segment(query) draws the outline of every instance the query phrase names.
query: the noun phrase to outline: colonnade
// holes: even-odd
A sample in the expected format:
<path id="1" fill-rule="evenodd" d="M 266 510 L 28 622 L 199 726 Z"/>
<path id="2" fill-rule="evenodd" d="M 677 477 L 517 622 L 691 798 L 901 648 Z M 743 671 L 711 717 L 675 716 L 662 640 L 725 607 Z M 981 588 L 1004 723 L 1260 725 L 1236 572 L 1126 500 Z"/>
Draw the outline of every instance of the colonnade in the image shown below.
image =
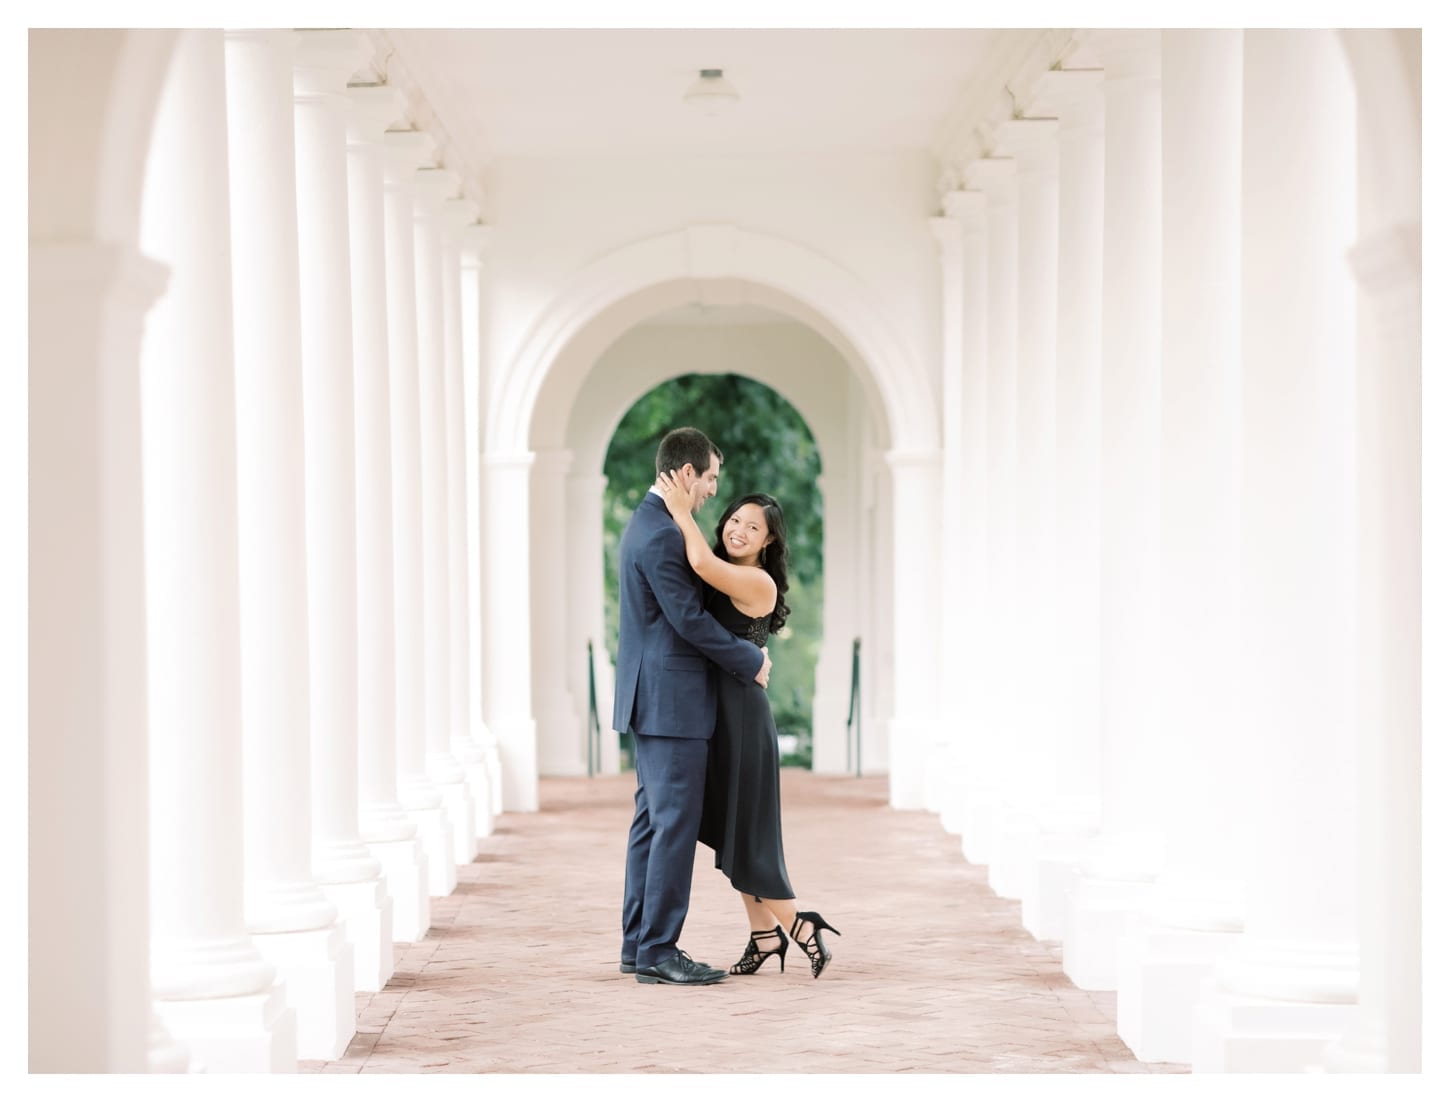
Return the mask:
<path id="1" fill-rule="evenodd" d="M 1382 670 L 1385 639 L 1418 640 L 1418 624 L 1396 588 L 1418 583 L 1418 524 L 1392 503 L 1418 496 L 1418 472 L 1382 433 L 1418 434 L 1418 352 L 1406 342 L 1372 341 L 1365 329 L 1386 308 L 1403 324 L 1418 257 L 1396 252 L 1393 275 L 1368 278 L 1350 260 L 1366 247 L 1356 188 L 1372 163 L 1356 139 L 1356 102 L 1343 47 L 1334 32 L 1166 31 L 1090 32 L 1061 68 L 1041 75 L 1019 115 L 992 128 L 937 220 L 948 306 L 944 324 L 945 478 L 967 487 L 965 511 L 948 525 L 944 631 L 958 633 L 947 659 L 984 669 L 963 683 L 949 777 L 933 806 L 999 895 L 1021 900 L 1024 926 L 1039 939 L 1062 941 L 1065 973 L 1082 988 L 1117 991 L 1118 1032 L 1142 1060 L 1189 1062 L 1195 1070 L 1301 1070 L 1308 1066 L 1387 1067 L 1386 1015 L 1408 1016 L 1418 997 L 1403 973 L 1386 993 L 1391 958 L 1419 952 L 1414 907 L 1390 913 L 1360 870 L 1405 861 L 1386 841 L 1391 805 L 1417 791 L 1418 713 L 1363 699 L 1365 668 Z"/>
<path id="2" fill-rule="evenodd" d="M 354 992 L 381 990 L 394 972 L 394 943 L 421 939 L 430 924 L 430 898 L 448 894 L 498 811 L 498 747 L 469 699 L 478 652 L 468 633 L 469 561 L 478 557 L 466 489 L 469 451 L 463 330 L 480 318 L 460 290 L 477 207 L 461 195 L 458 176 L 434 164 L 432 138 L 408 129 L 401 92 L 365 81 L 370 44 L 360 31 L 193 31 L 177 34 L 158 109 L 141 198 L 139 252 L 157 266 L 140 346 L 134 418 L 111 473 L 113 501 L 138 505 L 141 583 L 121 610 L 144 687 L 142 817 L 107 855 L 106 874 L 144 901 L 123 924 L 103 915 L 111 952 L 138 962 L 111 991 L 108 1014 L 153 1008 L 143 1049 L 151 1070 L 290 1071 L 299 1059 L 337 1059 L 355 1034 Z M 47 1049 L 63 1042 L 64 1024 L 41 1013 L 31 1021 Z M 113 1049 L 106 1067 L 141 1070 L 132 1055 Z"/>

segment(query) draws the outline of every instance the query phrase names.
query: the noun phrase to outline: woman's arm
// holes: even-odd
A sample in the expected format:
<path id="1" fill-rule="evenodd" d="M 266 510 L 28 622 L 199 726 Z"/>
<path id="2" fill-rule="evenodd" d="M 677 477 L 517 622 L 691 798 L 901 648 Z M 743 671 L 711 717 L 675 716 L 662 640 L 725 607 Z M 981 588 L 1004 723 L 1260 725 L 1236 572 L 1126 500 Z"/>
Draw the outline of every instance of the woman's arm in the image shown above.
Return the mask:
<path id="1" fill-rule="evenodd" d="M 683 534 L 688 561 L 694 572 L 715 589 L 726 594 L 744 614 L 757 617 L 767 615 L 774 609 L 776 601 L 776 585 L 767 572 L 754 566 L 739 566 L 717 557 L 699 527 L 691 510 L 691 495 L 669 474 L 660 475 L 657 485 L 673 518 Z"/>

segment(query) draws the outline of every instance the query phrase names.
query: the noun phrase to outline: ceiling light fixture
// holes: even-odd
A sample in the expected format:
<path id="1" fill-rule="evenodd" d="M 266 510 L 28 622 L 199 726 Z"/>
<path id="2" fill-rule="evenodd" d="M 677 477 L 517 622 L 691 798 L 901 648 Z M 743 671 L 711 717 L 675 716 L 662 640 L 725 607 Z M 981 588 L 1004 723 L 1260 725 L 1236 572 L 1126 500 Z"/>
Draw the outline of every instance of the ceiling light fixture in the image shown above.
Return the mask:
<path id="1" fill-rule="evenodd" d="M 739 100 L 739 94 L 733 85 L 725 79 L 721 69 L 701 69 L 699 73 L 699 77 L 684 95 L 684 101 L 698 108 L 706 115 L 714 115 L 735 105 Z"/>

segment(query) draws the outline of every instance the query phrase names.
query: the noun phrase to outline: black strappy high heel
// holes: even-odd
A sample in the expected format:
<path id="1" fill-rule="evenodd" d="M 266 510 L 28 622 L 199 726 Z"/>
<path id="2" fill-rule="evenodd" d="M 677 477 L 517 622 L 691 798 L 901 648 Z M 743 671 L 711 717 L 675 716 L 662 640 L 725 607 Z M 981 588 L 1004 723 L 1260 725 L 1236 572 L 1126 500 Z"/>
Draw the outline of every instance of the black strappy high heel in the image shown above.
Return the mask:
<path id="1" fill-rule="evenodd" d="M 811 911 L 798 912 L 793 923 L 790 935 L 807 955 L 810 960 L 813 978 L 818 978 L 821 973 L 833 957 L 820 935 L 822 930 L 828 930 L 840 936 L 839 932 L 825 920 L 819 913 Z M 813 927 L 811 934 L 803 940 L 796 936 L 805 922 L 810 922 Z"/>
<path id="2" fill-rule="evenodd" d="M 729 969 L 732 975 L 747 975 L 756 973 L 766 960 L 777 953 L 780 958 L 780 970 L 784 969 L 787 940 L 783 929 L 778 925 L 771 931 L 751 931 L 750 940 L 740 960 Z M 761 953 L 760 941 L 776 936 L 779 940 L 779 946 Z"/>

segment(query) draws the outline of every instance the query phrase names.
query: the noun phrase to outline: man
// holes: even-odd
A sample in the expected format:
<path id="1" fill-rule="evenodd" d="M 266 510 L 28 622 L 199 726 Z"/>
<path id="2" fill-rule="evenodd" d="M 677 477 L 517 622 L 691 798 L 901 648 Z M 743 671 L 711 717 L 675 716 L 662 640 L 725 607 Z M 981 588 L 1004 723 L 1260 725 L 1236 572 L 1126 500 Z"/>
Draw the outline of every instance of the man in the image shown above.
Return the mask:
<path id="1" fill-rule="evenodd" d="M 767 651 L 730 633 L 703 609 L 701 581 L 688 565 L 683 536 L 653 485 L 625 530 L 620 547 L 619 636 L 613 728 L 634 735 L 637 773 L 636 810 L 628 836 L 620 970 L 642 983 L 709 984 L 723 979 L 726 973 L 690 959 L 677 945 L 687 912 L 702 805 L 708 745 L 715 724 L 716 698 L 712 661 L 729 675 L 766 686 L 771 662 Z M 692 495 L 692 512 L 716 493 L 722 453 L 699 429 L 678 428 L 665 435 L 656 454 L 656 475 L 673 471 Z"/>

